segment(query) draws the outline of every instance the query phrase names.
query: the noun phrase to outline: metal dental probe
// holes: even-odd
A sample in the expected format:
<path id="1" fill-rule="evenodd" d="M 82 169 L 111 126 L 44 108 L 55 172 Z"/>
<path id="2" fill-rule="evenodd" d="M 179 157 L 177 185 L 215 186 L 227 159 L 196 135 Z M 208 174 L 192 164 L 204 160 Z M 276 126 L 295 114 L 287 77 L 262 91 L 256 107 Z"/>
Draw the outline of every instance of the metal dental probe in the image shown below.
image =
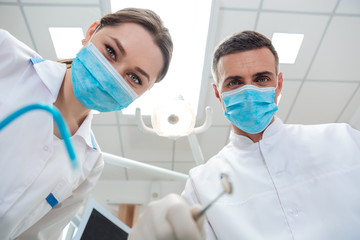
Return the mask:
<path id="1" fill-rule="evenodd" d="M 212 205 L 214 203 L 222 196 L 226 193 L 229 194 L 233 193 L 232 192 L 232 184 L 229 180 L 228 175 L 224 173 L 221 173 L 220 177 L 223 188 L 223 191 L 214 199 L 203 208 L 198 214 L 194 216 L 194 220 L 197 221 Z"/>

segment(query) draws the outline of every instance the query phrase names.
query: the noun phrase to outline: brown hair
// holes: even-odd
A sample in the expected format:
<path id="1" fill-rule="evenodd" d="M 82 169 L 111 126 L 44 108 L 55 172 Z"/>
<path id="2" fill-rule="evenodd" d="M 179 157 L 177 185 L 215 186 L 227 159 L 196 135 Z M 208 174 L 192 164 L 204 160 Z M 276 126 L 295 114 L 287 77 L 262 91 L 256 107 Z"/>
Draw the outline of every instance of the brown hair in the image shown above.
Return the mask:
<path id="1" fill-rule="evenodd" d="M 156 82 L 160 82 L 165 76 L 168 70 L 169 66 L 172 56 L 173 49 L 173 45 L 171 37 L 167 28 L 165 28 L 161 19 L 156 13 L 151 10 L 146 9 L 134 8 L 125 8 L 114 13 L 108 14 L 102 17 L 100 21 L 99 29 L 109 26 L 115 26 L 122 23 L 135 23 L 140 25 L 146 29 L 152 36 L 155 43 L 160 49 L 162 53 L 164 64 L 162 70 L 157 78 Z M 60 60 L 60 62 L 71 64 L 73 59 L 63 59 L 65 60 Z"/>
<path id="2" fill-rule="evenodd" d="M 218 45 L 214 52 L 213 56 L 212 65 L 212 71 L 215 82 L 217 83 L 218 77 L 217 67 L 219 60 L 222 56 L 234 53 L 247 51 L 251 50 L 258 49 L 265 47 L 269 49 L 273 54 L 275 58 L 275 62 L 276 74 L 278 70 L 279 60 L 278 55 L 275 49 L 270 40 L 265 36 L 257 32 L 253 31 L 244 31 L 235 34 L 226 39 Z"/>

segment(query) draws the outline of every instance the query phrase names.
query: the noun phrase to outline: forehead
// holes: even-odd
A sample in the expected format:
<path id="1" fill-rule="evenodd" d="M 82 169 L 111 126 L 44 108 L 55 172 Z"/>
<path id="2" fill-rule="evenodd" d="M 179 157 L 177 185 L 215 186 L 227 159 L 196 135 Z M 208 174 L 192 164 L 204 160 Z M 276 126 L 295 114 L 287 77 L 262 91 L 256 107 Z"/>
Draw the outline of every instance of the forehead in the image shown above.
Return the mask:
<path id="1" fill-rule="evenodd" d="M 220 57 L 217 67 L 219 82 L 224 80 L 227 76 L 240 76 L 245 77 L 249 75 L 253 75 L 254 73 L 267 71 L 275 73 L 276 69 L 275 58 L 271 51 L 267 48 L 261 48 L 257 49 L 229 54 Z"/>

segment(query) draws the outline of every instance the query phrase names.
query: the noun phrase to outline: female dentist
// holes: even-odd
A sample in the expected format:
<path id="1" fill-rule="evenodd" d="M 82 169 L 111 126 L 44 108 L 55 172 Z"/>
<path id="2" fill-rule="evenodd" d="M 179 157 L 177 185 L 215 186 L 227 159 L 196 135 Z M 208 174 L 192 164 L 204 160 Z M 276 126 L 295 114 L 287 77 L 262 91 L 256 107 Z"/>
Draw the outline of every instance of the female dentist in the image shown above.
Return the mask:
<path id="1" fill-rule="evenodd" d="M 17 119 L 0 132 L 0 183 L 0 239 L 58 239 L 63 229 L 77 212 L 83 200 L 98 180 L 104 165 L 99 147 L 91 130 L 92 109 L 104 112 L 120 110 L 126 107 L 135 99 L 151 88 L 155 82 L 161 81 L 167 72 L 172 54 L 172 40 L 161 20 L 155 13 L 149 10 L 128 8 L 105 16 L 89 28 L 82 43 L 84 46 L 71 63 L 66 64 L 42 59 L 38 54 L 16 39 L 6 31 L 0 29 L 0 121 L 14 111 L 26 105 L 40 102 L 54 105 L 59 109 L 69 128 L 73 144 L 81 167 L 82 176 L 74 176 L 68 162 L 68 156 L 51 115 L 40 111 L 32 111 Z M 170 239 L 176 229 L 172 229 L 167 235 Z M 169 206 L 178 200 L 167 201 Z"/>

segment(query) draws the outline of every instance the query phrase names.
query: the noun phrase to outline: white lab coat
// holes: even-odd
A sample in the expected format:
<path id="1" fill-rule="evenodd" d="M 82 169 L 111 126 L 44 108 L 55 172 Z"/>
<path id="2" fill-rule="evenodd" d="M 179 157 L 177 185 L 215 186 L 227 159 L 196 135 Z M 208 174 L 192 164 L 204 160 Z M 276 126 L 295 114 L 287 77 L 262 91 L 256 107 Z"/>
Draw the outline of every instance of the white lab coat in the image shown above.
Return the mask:
<path id="1" fill-rule="evenodd" d="M 265 131 L 262 140 L 254 144 L 249 138 L 231 133 L 229 144 L 206 163 L 190 170 L 190 176 L 182 195 L 190 204 L 199 203 L 205 205 L 222 191 L 219 174 L 223 172 L 228 173 L 233 184 L 233 194 L 222 196 L 207 212 L 207 220 L 206 225 L 207 239 L 231 239 L 258 240 L 262 239 L 271 240 L 307 240 L 311 239 L 322 240 L 337 240 L 342 239 L 351 240 L 360 239 L 360 132 L 353 129 L 348 124 L 329 124 L 308 126 L 283 124 L 281 120 L 277 118 Z"/>
<path id="2" fill-rule="evenodd" d="M 99 177 L 104 164 L 101 155 L 100 150 L 91 132 L 91 113 L 85 120 L 76 133 L 71 137 L 84 177 L 73 177 L 68 155 L 62 141 L 53 135 L 53 120 L 52 115 L 44 111 L 34 110 L 23 115 L 12 122 L 0 132 L 0 172 L 0 239 L 57 239 L 66 225 L 76 213 L 82 202 L 92 188 Z M 50 104 L 54 104 L 62 83 L 66 68 L 64 64 L 44 60 L 35 52 L 17 40 L 6 31 L 0 29 L 0 120 L 17 109 L 28 104 L 40 102 Z"/>

